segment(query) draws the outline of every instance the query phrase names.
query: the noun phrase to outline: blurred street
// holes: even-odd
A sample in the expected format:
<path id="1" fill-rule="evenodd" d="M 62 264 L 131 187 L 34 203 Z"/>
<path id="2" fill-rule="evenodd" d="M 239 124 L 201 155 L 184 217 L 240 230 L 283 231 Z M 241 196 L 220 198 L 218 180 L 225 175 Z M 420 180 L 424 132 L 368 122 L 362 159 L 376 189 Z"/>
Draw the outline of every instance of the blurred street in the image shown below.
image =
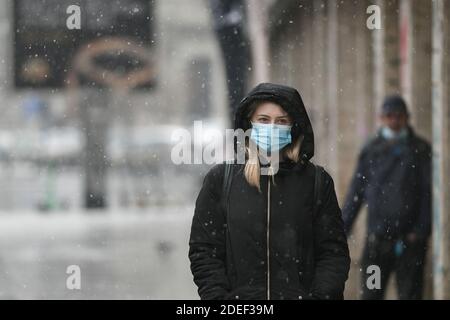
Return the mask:
<path id="1" fill-rule="evenodd" d="M 19 212 L 14 215 L 0 214 L 0 299 L 197 299 L 196 289 L 192 281 L 187 253 L 189 231 L 192 208 L 184 207 L 156 207 L 142 211 L 90 213 L 76 212 L 67 213 L 56 212 L 46 215 L 37 215 L 33 213 Z M 81 270 L 81 290 L 70 290 L 66 288 L 66 270 L 69 265 L 78 265 Z"/>

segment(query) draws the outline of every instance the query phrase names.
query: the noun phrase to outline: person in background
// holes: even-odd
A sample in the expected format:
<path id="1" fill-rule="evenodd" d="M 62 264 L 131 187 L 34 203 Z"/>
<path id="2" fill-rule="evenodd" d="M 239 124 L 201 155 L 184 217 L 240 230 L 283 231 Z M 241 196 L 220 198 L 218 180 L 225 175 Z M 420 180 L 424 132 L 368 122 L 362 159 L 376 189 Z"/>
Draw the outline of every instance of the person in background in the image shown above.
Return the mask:
<path id="1" fill-rule="evenodd" d="M 246 5 L 244 0 L 209 0 L 213 25 L 222 54 L 226 73 L 226 79 L 228 95 L 229 109 L 228 113 L 232 123 L 234 115 L 235 108 L 244 96 L 249 76 L 249 68 L 251 65 L 250 43 L 246 26 Z"/>
<path id="2" fill-rule="evenodd" d="M 423 281 L 427 242 L 431 232 L 431 146 L 416 134 L 409 123 L 409 114 L 405 101 L 398 95 L 386 97 L 381 110 L 381 119 L 382 125 L 375 136 L 365 145 L 360 153 L 357 166 L 343 208 L 343 217 L 347 235 L 349 235 L 353 223 L 364 202 L 368 206 L 367 237 L 362 259 L 362 299 L 382 299 L 391 273 L 395 271 L 398 295 L 399 299 L 421 299 L 423 292 Z M 367 285 L 367 279 L 373 274 L 365 272 L 370 265 L 379 266 L 381 273 L 381 289 L 370 289 Z"/>

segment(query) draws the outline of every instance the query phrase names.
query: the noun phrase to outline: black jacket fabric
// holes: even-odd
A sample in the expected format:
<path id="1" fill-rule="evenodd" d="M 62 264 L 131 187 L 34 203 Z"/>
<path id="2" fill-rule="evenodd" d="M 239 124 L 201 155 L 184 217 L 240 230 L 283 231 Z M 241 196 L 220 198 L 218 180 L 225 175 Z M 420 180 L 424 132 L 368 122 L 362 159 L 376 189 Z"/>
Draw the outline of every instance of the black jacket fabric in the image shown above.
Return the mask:
<path id="1" fill-rule="evenodd" d="M 349 232 L 363 202 L 368 205 L 368 218 L 367 223 L 368 233 L 378 237 L 396 239 L 402 238 L 409 233 L 415 233 L 420 237 L 425 239 L 430 235 L 431 229 L 431 146 L 425 141 L 416 135 L 411 127 L 408 127 L 408 136 L 395 142 L 391 142 L 383 138 L 379 132 L 364 146 L 359 156 L 357 167 L 343 209 L 343 215 L 347 233 Z"/>
<path id="2" fill-rule="evenodd" d="M 332 178 L 325 171 L 320 197 L 322 203 L 318 211 L 313 215 L 313 200 L 315 167 L 309 160 L 314 151 L 314 142 L 311 125 L 299 93 L 293 88 L 271 84 L 261 84 L 252 91 L 247 98 L 243 99 L 236 113 L 236 128 L 246 129 L 249 124 L 244 116 L 249 105 L 255 99 L 271 100 L 280 104 L 293 117 L 296 124 L 292 133 L 294 138 L 303 133 L 305 137 L 301 150 L 302 160 L 297 163 L 290 161 L 282 162 L 273 182 L 270 176 L 261 175 L 261 192 L 246 181 L 243 171 L 244 165 L 235 164 L 227 212 L 221 202 L 224 164 L 215 165 L 207 174 L 197 200 L 191 228 L 189 257 L 191 262 L 191 269 L 201 299 L 267 299 L 269 295 L 271 299 L 342 299 L 345 282 L 348 276 L 350 260 L 341 213 L 336 197 Z M 268 191 L 270 182 L 270 200 Z"/>

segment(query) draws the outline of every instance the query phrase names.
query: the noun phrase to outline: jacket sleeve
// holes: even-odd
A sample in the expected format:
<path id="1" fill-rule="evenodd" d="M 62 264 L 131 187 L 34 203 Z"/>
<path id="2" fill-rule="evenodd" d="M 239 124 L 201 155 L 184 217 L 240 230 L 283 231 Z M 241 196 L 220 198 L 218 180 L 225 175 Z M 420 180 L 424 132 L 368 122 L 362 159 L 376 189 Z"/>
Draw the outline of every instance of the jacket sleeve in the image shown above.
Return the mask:
<path id="1" fill-rule="evenodd" d="M 358 159 L 358 162 L 356 170 L 352 179 L 352 181 L 345 200 L 342 212 L 343 212 L 344 228 L 347 235 L 348 235 L 360 209 L 362 205 L 365 201 L 365 191 L 367 183 L 367 176 L 365 168 L 365 162 L 364 157 L 365 153 L 363 149 Z"/>
<path id="2" fill-rule="evenodd" d="M 189 257 L 191 264 L 191 269 L 195 283 L 198 287 L 198 292 L 201 299 L 215 299 L 213 300 L 225 299 L 229 289 L 228 279 L 226 274 L 225 261 L 225 234 L 226 224 L 225 217 L 220 205 L 220 195 L 222 188 L 221 186 L 223 178 L 223 165 L 217 165 L 209 171 L 204 180 L 203 185 L 197 198 L 192 222 L 189 246 Z"/>
<path id="3" fill-rule="evenodd" d="M 313 298 L 322 299 L 342 299 L 345 286 L 350 266 L 350 256 L 341 213 L 335 193 L 333 179 L 325 172 L 325 178 L 321 197 L 322 201 L 322 205 L 313 220 L 314 262 L 314 274 L 311 289 L 311 294 Z"/>
<path id="4" fill-rule="evenodd" d="M 431 199 L 432 195 L 431 178 L 432 173 L 431 166 L 431 147 L 427 144 L 424 143 L 424 147 L 419 156 L 420 161 L 419 184 L 419 193 L 417 196 L 419 200 L 419 214 L 416 222 L 414 226 L 413 230 L 420 238 L 426 239 L 430 235 L 431 231 Z"/>

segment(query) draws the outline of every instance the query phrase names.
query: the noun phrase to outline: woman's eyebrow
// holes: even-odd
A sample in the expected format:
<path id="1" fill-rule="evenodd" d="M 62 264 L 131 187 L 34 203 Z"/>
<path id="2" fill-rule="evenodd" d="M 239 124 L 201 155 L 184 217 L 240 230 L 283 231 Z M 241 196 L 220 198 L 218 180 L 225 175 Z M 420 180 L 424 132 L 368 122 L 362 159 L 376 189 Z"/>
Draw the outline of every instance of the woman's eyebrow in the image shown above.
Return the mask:
<path id="1" fill-rule="evenodd" d="M 290 116 L 288 115 L 283 115 L 285 116 L 279 116 L 275 118 L 277 119 L 283 118 L 287 118 Z"/>

